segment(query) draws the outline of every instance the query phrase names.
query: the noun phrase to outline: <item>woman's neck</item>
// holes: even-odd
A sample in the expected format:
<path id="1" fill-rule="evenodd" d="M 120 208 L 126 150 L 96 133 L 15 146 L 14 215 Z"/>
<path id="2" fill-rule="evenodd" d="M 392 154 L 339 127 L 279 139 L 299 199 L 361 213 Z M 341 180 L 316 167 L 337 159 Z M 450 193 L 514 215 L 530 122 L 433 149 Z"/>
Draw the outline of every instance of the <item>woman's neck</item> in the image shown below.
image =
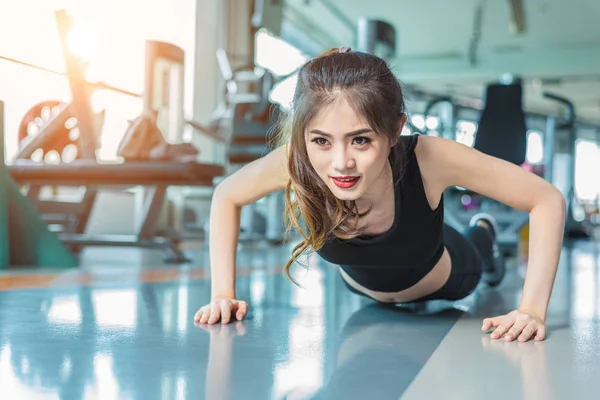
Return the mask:
<path id="1" fill-rule="evenodd" d="M 390 164 L 386 162 L 386 165 L 382 171 L 381 175 L 365 193 L 365 194 L 355 201 L 359 212 L 362 213 L 370 209 L 372 213 L 378 210 L 385 211 L 390 203 L 390 200 L 393 205 L 395 198 L 393 176 Z"/>

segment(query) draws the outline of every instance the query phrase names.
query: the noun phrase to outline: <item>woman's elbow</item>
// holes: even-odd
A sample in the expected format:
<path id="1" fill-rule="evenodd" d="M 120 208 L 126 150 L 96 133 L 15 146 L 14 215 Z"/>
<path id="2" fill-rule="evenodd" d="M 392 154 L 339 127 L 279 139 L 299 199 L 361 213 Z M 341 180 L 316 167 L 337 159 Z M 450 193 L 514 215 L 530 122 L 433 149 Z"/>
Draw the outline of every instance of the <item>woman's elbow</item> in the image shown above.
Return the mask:
<path id="1" fill-rule="evenodd" d="M 567 207 L 567 201 L 564 195 L 558 188 L 552 187 L 541 199 L 538 203 L 537 206 L 550 211 L 554 215 L 558 217 L 562 220 L 566 219 Z"/>

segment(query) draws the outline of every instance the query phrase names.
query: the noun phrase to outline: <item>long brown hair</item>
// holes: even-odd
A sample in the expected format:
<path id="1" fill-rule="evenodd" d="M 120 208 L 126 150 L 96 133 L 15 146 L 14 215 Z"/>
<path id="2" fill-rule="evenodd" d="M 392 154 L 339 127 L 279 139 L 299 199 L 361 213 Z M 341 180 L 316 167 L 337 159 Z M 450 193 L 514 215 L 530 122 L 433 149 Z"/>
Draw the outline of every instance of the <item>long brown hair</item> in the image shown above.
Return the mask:
<path id="1" fill-rule="evenodd" d="M 354 201 L 343 201 L 335 197 L 313 168 L 308 157 L 304 135 L 308 125 L 320 110 L 343 97 L 358 114 L 362 116 L 376 133 L 387 136 L 393 145 L 389 157 L 392 168 L 399 172 L 396 176 L 401 176 L 405 159 L 402 141 L 398 140 L 399 121 L 405 113 L 404 95 L 399 82 L 384 60 L 371 54 L 334 48 L 327 51 L 303 65 L 299 72 L 291 109 L 280 121 L 278 132 L 280 145 L 288 144 L 288 170 L 290 178 L 285 191 L 285 215 L 288 231 L 294 227 L 304 239 L 294 247 L 291 258 L 285 265 L 286 274 L 295 283 L 290 274 L 291 265 L 309 248 L 318 251 L 332 237 L 347 239 L 361 235 L 358 223 L 360 215 Z M 305 230 L 300 219 L 304 220 Z"/>

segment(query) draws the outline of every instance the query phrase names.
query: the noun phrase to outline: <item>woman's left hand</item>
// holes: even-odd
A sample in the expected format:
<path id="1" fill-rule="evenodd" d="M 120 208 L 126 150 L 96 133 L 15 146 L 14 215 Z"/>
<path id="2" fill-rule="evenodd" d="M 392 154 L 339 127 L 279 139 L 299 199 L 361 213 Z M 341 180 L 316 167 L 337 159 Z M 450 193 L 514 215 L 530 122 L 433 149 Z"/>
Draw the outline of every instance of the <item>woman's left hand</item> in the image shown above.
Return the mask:
<path id="1" fill-rule="evenodd" d="M 518 338 L 518 342 L 524 342 L 533 337 L 537 341 L 545 340 L 546 332 L 545 322 L 540 318 L 532 313 L 518 310 L 514 310 L 508 314 L 491 318 L 487 318 L 483 320 L 482 331 L 486 332 L 495 327 L 491 335 L 492 340 L 500 338 L 505 334 L 505 341 L 512 341 Z"/>

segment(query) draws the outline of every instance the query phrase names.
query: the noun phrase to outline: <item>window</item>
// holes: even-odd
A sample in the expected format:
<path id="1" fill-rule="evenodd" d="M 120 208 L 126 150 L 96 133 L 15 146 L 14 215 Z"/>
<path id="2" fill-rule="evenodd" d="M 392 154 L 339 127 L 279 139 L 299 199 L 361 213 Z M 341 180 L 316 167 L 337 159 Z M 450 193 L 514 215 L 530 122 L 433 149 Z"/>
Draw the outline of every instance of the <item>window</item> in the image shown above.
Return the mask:
<path id="1" fill-rule="evenodd" d="M 411 117 L 411 122 L 417 129 L 424 130 L 426 125 L 423 115 L 420 114 L 416 114 Z"/>
<path id="2" fill-rule="evenodd" d="M 64 71 L 64 62 L 55 21 L 55 11 L 66 7 L 68 13 L 73 19 L 73 29 L 68 39 L 70 49 L 90 61 L 86 76 L 89 81 L 101 80 L 113 86 L 136 93 L 143 92 L 145 56 L 145 41 L 149 39 L 171 42 L 186 51 L 186 80 L 193 83 L 195 34 L 195 0 L 177 0 L 170 2 L 149 2 L 142 0 L 133 0 L 122 2 L 111 0 L 96 2 L 69 0 L 21 0 L 3 8 L 0 29 L 0 36 L 12 40 L 0 40 L 0 55 L 53 70 Z M 0 86 L 2 90 L 2 100 L 6 102 L 5 116 L 6 122 L 6 159 L 13 159 L 18 150 L 17 131 L 23 117 L 36 103 L 53 99 L 70 102 L 71 94 L 67 78 L 0 59 Z M 101 146 L 98 156 L 101 160 L 115 159 L 118 145 L 128 125 L 127 119 L 134 119 L 142 109 L 142 99 L 110 91 L 97 90 L 91 100 L 95 113 L 104 107 L 106 111 L 101 138 Z M 191 111 L 193 91 L 185 91 L 184 110 L 187 114 Z"/>
<path id="3" fill-rule="evenodd" d="M 279 105 L 282 109 L 287 111 L 291 108 L 292 104 L 293 96 L 296 88 L 297 82 L 297 74 L 295 74 L 276 84 L 270 94 L 270 101 L 274 103 Z"/>
<path id="4" fill-rule="evenodd" d="M 427 135 L 432 136 L 439 136 L 439 132 L 437 130 L 440 122 L 439 117 L 433 116 L 429 116 L 426 120 L 422 114 L 415 114 L 411 116 L 410 121 L 415 128 L 422 131 L 427 131 Z M 401 134 L 404 135 L 410 135 L 412 131 L 405 127 Z"/>
<path id="5" fill-rule="evenodd" d="M 428 116 L 426 119 L 425 124 L 428 131 L 428 135 L 431 136 L 439 137 L 440 133 L 438 129 L 440 125 L 440 118 L 435 116 Z"/>
<path id="6" fill-rule="evenodd" d="M 297 74 L 293 72 L 298 69 L 308 60 L 308 56 L 290 44 L 280 38 L 273 36 L 264 30 L 260 30 L 257 34 L 256 40 L 255 59 L 255 64 L 268 70 L 276 76 L 284 76 L 292 74 L 288 77 L 275 84 L 270 94 L 270 101 L 277 104 L 284 110 L 290 110 L 297 82 Z"/>
<path id="7" fill-rule="evenodd" d="M 477 130 L 478 124 L 470 121 L 462 120 L 458 121 L 456 127 L 457 128 L 456 135 L 456 141 L 470 147 L 474 145 L 475 138 L 475 134 Z"/>
<path id="8" fill-rule="evenodd" d="M 532 130 L 527 132 L 527 142 L 526 159 L 527 163 L 533 165 L 537 165 L 542 164 L 544 156 L 543 147 L 543 141 L 541 132 Z"/>
<path id="9" fill-rule="evenodd" d="M 292 73 L 303 65 L 309 58 L 299 50 L 290 44 L 280 38 L 273 36 L 265 30 L 259 30 L 256 36 L 255 63 L 260 67 L 267 69 L 277 76 L 284 76 Z"/>
<path id="10" fill-rule="evenodd" d="M 598 178 L 598 171 L 600 171 L 600 150 L 597 143 L 593 141 L 578 139 L 575 146 L 575 166 L 574 189 L 576 197 L 581 200 L 587 202 L 595 202 L 600 194 L 600 184 Z"/>

